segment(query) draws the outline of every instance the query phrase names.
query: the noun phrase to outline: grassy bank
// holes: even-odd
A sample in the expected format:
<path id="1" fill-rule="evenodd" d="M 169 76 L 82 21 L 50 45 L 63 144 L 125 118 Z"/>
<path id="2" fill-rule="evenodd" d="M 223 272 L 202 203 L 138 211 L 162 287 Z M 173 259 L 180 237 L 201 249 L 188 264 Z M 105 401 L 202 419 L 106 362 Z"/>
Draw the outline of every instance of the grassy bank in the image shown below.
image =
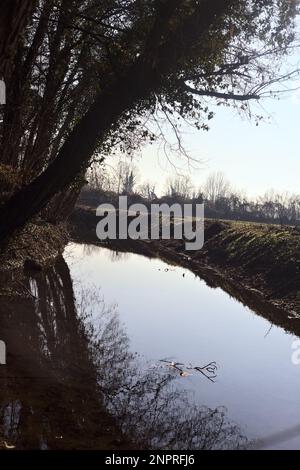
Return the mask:
<path id="1" fill-rule="evenodd" d="M 264 288 L 272 298 L 281 299 L 288 295 L 293 297 L 300 302 L 300 228 L 285 227 L 263 224 L 232 222 L 218 222 L 208 221 L 205 237 L 204 249 L 192 255 L 193 259 L 204 260 L 234 272 L 239 275 L 248 279 L 255 288 L 260 289 Z"/>

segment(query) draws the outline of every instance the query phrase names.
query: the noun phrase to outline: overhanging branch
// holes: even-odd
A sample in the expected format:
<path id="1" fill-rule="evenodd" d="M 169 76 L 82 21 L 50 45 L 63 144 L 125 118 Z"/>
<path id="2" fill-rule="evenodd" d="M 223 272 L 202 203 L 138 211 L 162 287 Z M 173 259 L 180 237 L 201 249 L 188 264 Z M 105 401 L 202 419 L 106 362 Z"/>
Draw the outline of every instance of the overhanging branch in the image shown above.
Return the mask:
<path id="1" fill-rule="evenodd" d="M 184 89 L 189 92 L 196 95 L 201 96 L 213 97 L 221 99 L 230 100 L 228 99 L 239 101 L 260 100 L 260 96 L 257 94 L 243 94 L 225 93 L 213 91 L 205 90 L 198 90 L 189 86 L 184 83 L 183 86 Z"/>

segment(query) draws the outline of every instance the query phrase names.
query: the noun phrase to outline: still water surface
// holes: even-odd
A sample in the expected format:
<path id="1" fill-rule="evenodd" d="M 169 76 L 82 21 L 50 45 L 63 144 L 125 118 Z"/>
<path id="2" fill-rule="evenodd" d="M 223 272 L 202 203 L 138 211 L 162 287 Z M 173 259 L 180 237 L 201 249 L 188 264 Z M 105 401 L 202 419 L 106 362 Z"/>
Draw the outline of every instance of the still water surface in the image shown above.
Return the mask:
<path id="1" fill-rule="evenodd" d="M 300 424 L 300 367 L 292 363 L 292 345 L 295 337 L 256 314 L 219 288 L 212 289 L 192 273 L 182 268 L 169 266 L 158 259 L 148 259 L 140 255 L 125 253 L 117 253 L 101 247 L 73 244 L 67 247 L 65 255 L 74 285 L 75 295 L 79 295 L 84 285 L 87 290 L 92 286 L 99 292 L 106 305 L 114 305 L 128 337 L 130 351 L 138 354 L 138 359 L 143 368 L 167 368 L 162 359 L 177 361 L 186 365 L 181 367 L 186 370 L 189 364 L 193 366 L 202 366 L 214 360 L 219 366 L 217 377 L 213 383 L 194 370 L 190 376 L 182 377 L 174 370 L 176 386 L 189 391 L 191 397 L 197 404 L 213 408 L 225 405 L 230 420 L 239 425 L 243 434 L 250 438 L 262 438 L 291 428 Z M 300 436 L 273 445 L 277 448 L 300 448 Z M 91 301 L 92 318 L 96 321 L 98 313 L 98 303 Z"/>

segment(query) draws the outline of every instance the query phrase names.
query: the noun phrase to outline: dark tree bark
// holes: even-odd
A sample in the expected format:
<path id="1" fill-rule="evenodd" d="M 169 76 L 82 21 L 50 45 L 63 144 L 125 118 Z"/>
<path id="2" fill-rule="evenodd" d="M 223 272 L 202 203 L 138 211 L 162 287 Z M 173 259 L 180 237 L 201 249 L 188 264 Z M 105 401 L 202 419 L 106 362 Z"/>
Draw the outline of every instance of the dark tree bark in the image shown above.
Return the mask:
<path id="1" fill-rule="evenodd" d="M 25 27 L 31 11 L 34 6 L 36 0 L 1 0 L 0 3 L 0 75 L 6 79 L 9 75 L 11 64 L 15 54 L 19 37 Z"/>

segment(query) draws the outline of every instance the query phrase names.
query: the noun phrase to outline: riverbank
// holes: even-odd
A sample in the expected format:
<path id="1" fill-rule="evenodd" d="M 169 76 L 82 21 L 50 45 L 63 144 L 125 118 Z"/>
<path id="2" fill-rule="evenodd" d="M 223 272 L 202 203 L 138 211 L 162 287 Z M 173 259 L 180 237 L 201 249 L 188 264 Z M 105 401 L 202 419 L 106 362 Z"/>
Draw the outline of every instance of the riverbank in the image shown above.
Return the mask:
<path id="1" fill-rule="evenodd" d="M 40 271 L 49 265 L 53 264 L 58 256 L 61 255 L 68 241 L 69 236 L 67 231 L 66 224 L 62 223 L 56 225 L 42 221 L 28 224 L 23 230 L 10 240 L 8 244 L 0 254 L 0 278 L 10 277 L 10 273 L 13 271 L 19 274 L 24 271 Z"/>
<path id="2" fill-rule="evenodd" d="M 221 287 L 230 294 L 273 322 L 294 333 L 300 333 L 299 321 L 300 317 L 300 233 L 299 229 L 291 227 L 281 227 L 272 225 L 240 222 L 205 220 L 205 243 L 201 251 L 185 251 L 185 243 L 181 240 L 163 240 L 148 241 L 142 240 L 132 241 L 132 240 L 101 242 L 97 239 L 95 231 L 96 225 L 99 220 L 95 214 L 95 209 L 84 206 L 77 206 L 70 219 L 71 225 L 70 230 L 73 241 L 100 244 L 104 244 L 120 251 L 130 251 L 142 254 L 149 257 L 159 257 L 167 261 L 187 268 L 205 279 L 207 283 L 213 287 Z"/>
<path id="3" fill-rule="evenodd" d="M 0 279 L 8 273 L 15 270 L 19 276 L 23 269 L 36 271 L 41 270 L 54 263 L 57 257 L 61 255 L 68 241 L 69 236 L 67 231 L 67 227 L 64 221 L 63 213 L 66 209 L 64 200 L 59 200 L 56 204 L 52 203 L 21 230 L 14 235 L 4 247 L 1 244 L 0 257 Z M 0 208 L 17 191 L 21 189 L 22 185 L 22 175 L 9 165 L 0 164 Z M 70 211 L 73 207 L 72 203 Z"/>

